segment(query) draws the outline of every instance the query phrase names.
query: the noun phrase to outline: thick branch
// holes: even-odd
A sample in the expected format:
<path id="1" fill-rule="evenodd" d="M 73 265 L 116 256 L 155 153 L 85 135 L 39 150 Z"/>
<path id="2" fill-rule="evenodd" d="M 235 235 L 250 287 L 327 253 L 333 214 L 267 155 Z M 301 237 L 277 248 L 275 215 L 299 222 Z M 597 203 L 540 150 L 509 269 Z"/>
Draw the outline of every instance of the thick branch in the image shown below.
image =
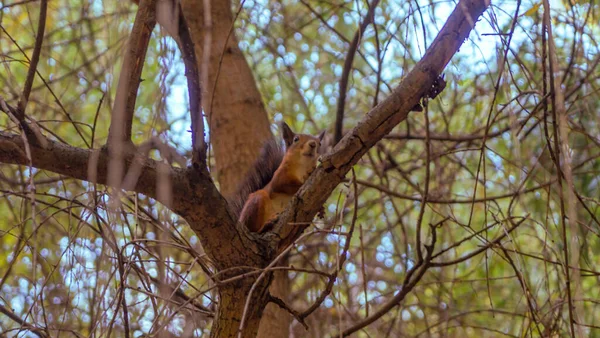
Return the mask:
<path id="1" fill-rule="evenodd" d="M 48 139 L 47 150 L 35 145 L 30 145 L 32 166 L 40 169 L 47 170 L 70 177 L 106 185 L 108 184 L 108 157 L 106 151 L 82 149 L 54 141 Z M 5 163 L 27 165 L 28 161 L 25 155 L 25 146 L 21 137 L 15 134 L 0 132 L 0 162 Z M 156 182 L 157 178 L 156 161 L 147 159 L 143 163 L 136 185 L 132 190 L 146 195 L 152 198 L 156 198 Z M 186 189 L 183 185 L 185 170 L 178 168 L 172 168 L 170 173 L 174 189 Z M 128 169 L 134 156 L 130 155 L 125 162 Z"/>
<path id="2" fill-rule="evenodd" d="M 176 42 L 181 52 L 185 68 L 185 74 L 187 81 L 190 110 L 192 149 L 192 163 L 198 166 L 206 165 L 206 146 L 204 140 L 204 124 L 201 107 L 200 75 L 193 41 L 188 24 L 185 19 L 181 5 L 178 1 L 159 1 L 156 5 L 156 21 Z M 139 0 L 132 1 L 139 5 Z"/>
<path id="3" fill-rule="evenodd" d="M 200 78 L 207 83 L 201 83 L 203 91 L 202 107 L 210 130 L 211 151 L 215 158 L 216 170 L 212 170 L 218 180 L 221 191 L 225 197 L 231 197 L 237 191 L 237 187 L 258 156 L 262 145 L 271 138 L 270 125 L 262 99 L 252 72 L 239 48 L 237 39 L 233 31 L 234 25 L 234 18 L 231 1 L 211 1 L 208 7 L 205 1 L 189 0 L 182 0 L 181 5 L 193 40 L 197 58 L 201 70 L 206 71 Z M 205 7 L 210 8 L 210 14 L 204 12 Z M 210 62 L 206 63 L 207 55 Z M 210 22 L 206 21 L 210 16 Z"/>
<path id="4" fill-rule="evenodd" d="M 108 148 L 110 160 L 108 164 L 108 184 L 120 190 L 121 181 L 125 172 L 124 161 L 127 152 L 132 150 L 132 143 L 131 139 L 133 118 L 137 94 L 141 80 L 141 75 L 151 34 L 156 22 L 156 0 L 142 0 L 139 7 L 127 46 L 120 74 L 115 101 L 112 112 L 108 138 Z"/>
<path id="5" fill-rule="evenodd" d="M 150 38 L 153 29 L 156 23 L 156 0 L 142 0 L 139 7 L 125 53 L 116 93 L 115 102 L 113 107 L 109 132 L 109 142 L 119 142 L 130 141 L 132 132 L 132 124 L 138 90 L 141 79 L 141 75 Z"/>
<path id="6" fill-rule="evenodd" d="M 389 97 L 365 115 L 361 122 L 336 145 L 332 152 L 324 157 L 322 162 L 296 196 L 291 203 L 292 207 L 287 209 L 281 216 L 274 231 L 281 237 L 280 247 L 289 245 L 307 226 L 297 224 L 309 224 L 335 187 L 343 180 L 346 174 L 372 146 L 387 134 L 399 123 L 405 120 L 411 110 L 431 88 L 447 64 L 468 36 L 476 21 L 483 13 L 489 4 L 486 0 L 461 0 L 422 59 L 393 92 Z"/>
<path id="7" fill-rule="evenodd" d="M 204 124 L 201 105 L 201 95 L 200 76 L 197 58 L 193 41 L 187 21 L 186 21 L 180 4 L 177 4 L 178 8 L 178 34 L 175 38 L 178 43 L 181 52 L 185 67 L 185 75 L 187 80 L 190 109 L 192 147 L 192 163 L 202 166 L 206 166 L 206 145 L 204 141 Z"/>
<path id="8" fill-rule="evenodd" d="M 227 203 L 215 186 L 207 170 L 197 170 L 193 168 L 184 169 L 169 166 L 168 176 L 171 181 L 172 190 L 176 192 L 173 196 L 173 201 L 162 201 L 157 189 L 159 173 L 157 161 L 144 158 L 139 169 L 139 175 L 135 185 L 129 189 L 164 202 L 170 202 L 173 211 L 185 218 L 200 239 L 204 249 L 213 260 L 219 270 L 230 267 L 253 264 L 260 266 L 265 264 L 261 258 L 263 254 L 259 244 L 251 239 L 246 229 L 236 223 L 227 207 Z M 50 171 L 77 179 L 84 180 L 109 186 L 108 153 L 104 150 L 87 150 L 49 140 L 45 149 L 35 144 L 30 144 L 32 167 Z M 0 132 L 0 163 L 28 165 L 28 160 L 25 154 L 25 145 L 20 135 Z M 134 154 L 127 154 L 124 159 L 125 171 L 129 170 L 135 161 L 140 160 L 140 156 L 134 157 Z"/>

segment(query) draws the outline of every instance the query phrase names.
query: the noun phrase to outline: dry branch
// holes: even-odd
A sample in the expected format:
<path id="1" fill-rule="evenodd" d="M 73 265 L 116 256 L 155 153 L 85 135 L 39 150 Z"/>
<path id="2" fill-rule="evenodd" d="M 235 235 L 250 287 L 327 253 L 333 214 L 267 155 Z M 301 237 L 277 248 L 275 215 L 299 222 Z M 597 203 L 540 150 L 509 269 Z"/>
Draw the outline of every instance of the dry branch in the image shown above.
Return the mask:
<path id="1" fill-rule="evenodd" d="M 406 119 L 409 113 L 431 90 L 444 68 L 473 28 L 474 23 L 489 5 L 485 0 L 461 0 L 423 58 L 390 96 L 366 115 L 359 124 L 344 137 L 316 170 L 281 217 L 276 227 L 276 233 L 283 241 L 261 241 L 234 221 L 224 199 L 214 185 L 205 167 L 184 169 L 167 167 L 173 190 L 177 192 L 171 205 L 174 212 L 185 218 L 199 237 L 203 247 L 218 271 L 241 266 L 265 267 L 276 254 L 274 248 L 291 243 L 298 238 L 333 190 L 363 155 L 398 124 Z M 130 42 L 137 52 L 127 51 L 112 119 L 109 146 L 112 138 L 122 142 L 130 142 L 131 124 L 139 80 L 150 33 L 155 21 L 153 17 L 154 1 L 142 1 Z M 84 150 L 50 140 L 46 150 L 33 144 L 31 150 L 32 166 L 76 178 L 119 187 L 124 171 L 109 171 L 109 155 L 103 150 Z M 237 328 L 244 310 L 242 299 L 247 296 L 251 286 L 254 292 L 248 301 L 255 306 L 247 312 L 249 330 L 242 333 L 256 332 L 262 311 L 261 306 L 267 303 L 269 276 L 255 281 L 241 280 L 234 285 L 220 286 L 220 302 L 213 334 L 237 334 Z M 425 261 L 406 276 L 403 292 L 358 325 L 364 325 L 380 317 L 405 296 L 424 274 L 429 266 L 433 248 L 428 246 Z M 27 163 L 23 141 L 16 135 L 0 132 L 0 162 L 19 164 Z M 134 190 L 159 199 L 156 184 L 160 180 L 156 161 L 145 159 Z M 123 170 L 131 165 L 134 153 L 126 150 L 123 154 Z M 110 175 L 114 175 L 118 184 L 111 184 Z M 230 277 L 231 273 L 223 273 L 223 279 Z M 212 91 L 221 90 L 218 86 Z"/>
<path id="2" fill-rule="evenodd" d="M 41 2 L 39 19 L 38 24 L 38 29 L 34 48 L 32 56 L 30 60 L 30 66 L 27 75 L 22 94 L 18 103 L 16 118 L 22 123 L 25 118 L 25 110 L 28 102 L 37 68 L 44 38 L 44 34 L 46 21 L 47 7 L 47 0 L 42 0 Z"/>
<path id="3" fill-rule="evenodd" d="M 140 4 L 129 40 L 128 39 L 116 93 L 115 102 L 113 107 L 109 132 L 109 142 L 129 142 L 131 139 L 133 118 L 138 89 L 141 81 L 141 75 L 151 34 L 156 23 L 156 0 L 143 0 Z"/>
<path id="4" fill-rule="evenodd" d="M 101 184 L 108 185 L 108 156 L 106 151 L 82 149 L 54 141 L 48 140 L 48 144 L 46 149 L 30 143 L 33 167 L 54 172 L 69 177 Z M 0 162 L 14 164 L 26 165 L 28 160 L 25 156 L 25 145 L 19 135 L 0 132 Z M 152 198 L 156 198 L 156 182 L 157 176 L 156 161 L 149 159 L 145 159 L 137 182 L 132 190 L 146 195 Z M 184 180 L 185 170 L 180 168 L 171 168 L 170 176 L 172 177 L 174 186 L 185 191 Z M 126 159 L 126 164 L 129 168 L 133 156 L 129 155 Z"/>
<path id="5" fill-rule="evenodd" d="M 156 0 L 142 0 L 138 9 L 133 27 L 126 48 L 118 83 L 114 105 L 111 114 L 111 120 L 108 137 L 109 163 L 109 173 L 108 182 L 111 186 L 120 188 L 124 172 L 124 159 L 126 152 L 132 148 L 131 134 L 137 94 L 141 80 L 141 76 L 150 37 L 156 23 Z"/>
<path id="6" fill-rule="evenodd" d="M 487 0 L 462 0 L 458 4 L 422 59 L 393 92 L 390 96 L 369 112 L 365 116 L 335 147 L 332 152 L 324 156 L 321 164 L 291 202 L 292 207 L 287 209 L 281 216 L 274 230 L 282 239 L 279 247 L 284 247 L 292 243 L 307 226 L 303 225 L 291 225 L 310 222 L 333 190 L 344 178 L 346 174 L 363 155 L 398 124 L 406 119 L 409 113 L 431 89 L 447 64 L 468 36 L 476 21 L 483 13 L 489 4 Z"/>
<path id="7" fill-rule="evenodd" d="M 361 39 L 367 27 L 374 19 L 375 10 L 379 4 L 379 0 L 375 0 L 369 5 L 369 9 L 363 21 L 356 32 L 350 45 L 346 56 L 341 78 L 339 84 L 339 97 L 337 106 L 334 136 L 334 143 L 339 142 L 342 137 L 343 131 L 344 112 L 347 92 L 347 88 L 353 61 Z"/>

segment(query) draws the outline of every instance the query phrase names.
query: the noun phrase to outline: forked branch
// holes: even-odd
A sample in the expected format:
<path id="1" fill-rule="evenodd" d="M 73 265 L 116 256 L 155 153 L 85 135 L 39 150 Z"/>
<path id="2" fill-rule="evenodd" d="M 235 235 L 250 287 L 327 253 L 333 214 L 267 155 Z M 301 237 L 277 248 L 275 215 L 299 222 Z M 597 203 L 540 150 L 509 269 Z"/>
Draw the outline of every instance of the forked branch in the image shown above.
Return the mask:
<path id="1" fill-rule="evenodd" d="M 437 89 L 432 87 L 441 79 L 440 75 L 452 57 L 458 50 L 473 28 L 475 23 L 489 5 L 489 0 L 462 0 L 458 4 L 422 59 L 393 92 L 390 96 L 366 114 L 356 127 L 346 134 L 330 153 L 323 157 L 322 163 L 311 176 L 292 201 L 291 206 L 280 217 L 274 231 L 283 239 L 280 244 L 280 248 L 292 244 L 307 226 L 297 224 L 309 224 L 335 187 L 343 180 L 346 174 L 360 159 L 365 153 L 396 126 L 407 118 L 409 112 L 420 103 L 422 98 L 436 93 Z"/>

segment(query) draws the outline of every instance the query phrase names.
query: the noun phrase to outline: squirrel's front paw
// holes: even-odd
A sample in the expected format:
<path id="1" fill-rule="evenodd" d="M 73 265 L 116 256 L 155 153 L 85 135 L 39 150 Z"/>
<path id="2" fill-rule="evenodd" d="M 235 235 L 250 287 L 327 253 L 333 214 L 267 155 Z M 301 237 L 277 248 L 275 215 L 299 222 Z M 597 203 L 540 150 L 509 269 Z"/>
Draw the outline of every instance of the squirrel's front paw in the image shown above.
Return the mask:
<path id="1" fill-rule="evenodd" d="M 279 214 L 276 214 L 276 215 L 265 223 L 263 225 L 258 232 L 262 234 L 263 233 L 273 230 L 274 227 L 279 219 Z"/>
<path id="2" fill-rule="evenodd" d="M 314 173 L 315 168 L 311 168 L 313 169 L 308 170 L 306 174 L 302 177 L 302 181 L 303 181 L 302 183 L 306 182 L 311 174 L 312 174 L 313 171 Z"/>

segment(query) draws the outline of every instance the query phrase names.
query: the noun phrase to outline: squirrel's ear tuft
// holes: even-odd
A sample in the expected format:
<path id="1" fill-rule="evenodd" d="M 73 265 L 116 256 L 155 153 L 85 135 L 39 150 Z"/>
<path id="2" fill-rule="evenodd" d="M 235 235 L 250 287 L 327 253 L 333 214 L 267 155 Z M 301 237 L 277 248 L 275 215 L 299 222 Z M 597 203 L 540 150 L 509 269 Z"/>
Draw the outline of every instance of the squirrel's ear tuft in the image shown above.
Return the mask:
<path id="1" fill-rule="evenodd" d="M 295 134 L 288 125 L 284 122 L 282 122 L 281 127 L 282 125 L 283 138 L 287 148 L 288 147 L 293 143 L 293 140 L 295 136 Z"/>
<path id="2" fill-rule="evenodd" d="M 327 130 L 323 130 L 322 132 L 321 130 L 321 134 L 320 132 L 317 137 L 320 140 L 318 141 L 322 141 L 325 135 L 326 131 Z"/>

